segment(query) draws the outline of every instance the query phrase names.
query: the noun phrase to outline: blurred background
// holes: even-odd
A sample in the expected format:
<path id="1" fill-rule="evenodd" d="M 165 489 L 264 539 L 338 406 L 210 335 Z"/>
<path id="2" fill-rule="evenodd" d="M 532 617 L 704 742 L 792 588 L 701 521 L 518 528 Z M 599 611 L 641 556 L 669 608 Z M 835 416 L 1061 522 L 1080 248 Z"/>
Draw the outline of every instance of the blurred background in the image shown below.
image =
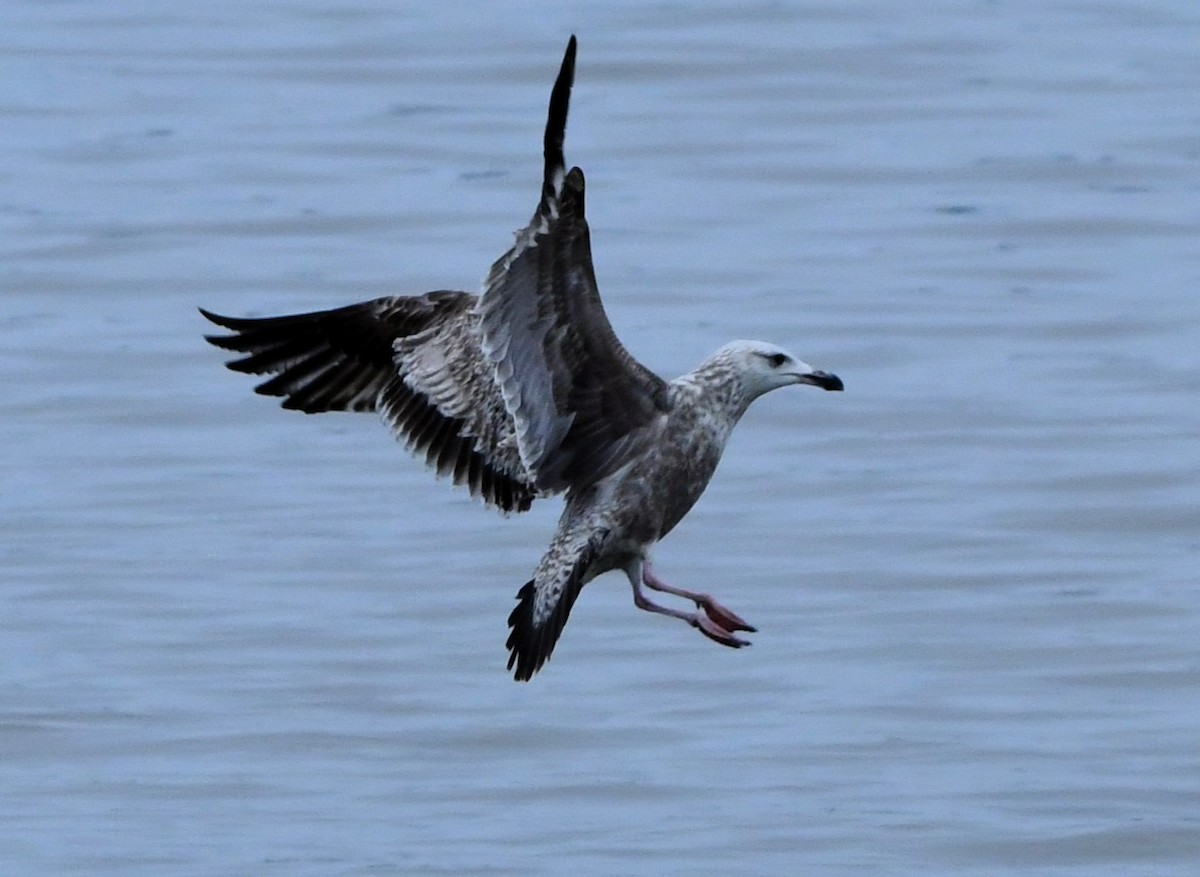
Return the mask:
<path id="1" fill-rule="evenodd" d="M 439 4 L 257 0 L 187 4 L 114 0 L 0 5 L 0 857 L 8 874 L 450 874 L 1179 875 L 1200 859 L 1200 594 L 1200 404 L 1200 10 L 1189 2 L 775 2 Z M 369 416 L 286 413 L 223 367 L 196 305 L 235 315 L 282 314 L 437 288 L 474 289 L 537 204 L 545 104 L 569 33 L 581 42 L 566 157 L 586 169 L 595 266 L 611 319 L 632 353 L 665 376 L 684 372 L 730 337 L 768 338 L 844 378 L 846 393 L 779 392 L 745 417 L 704 500 L 658 550 L 656 568 L 669 582 L 713 591 L 759 628 L 753 649 L 723 650 L 679 624 L 636 611 L 619 574 L 586 588 L 549 666 L 527 686 L 505 674 L 505 618 L 554 528 L 557 500 L 508 521 L 433 479 Z"/>

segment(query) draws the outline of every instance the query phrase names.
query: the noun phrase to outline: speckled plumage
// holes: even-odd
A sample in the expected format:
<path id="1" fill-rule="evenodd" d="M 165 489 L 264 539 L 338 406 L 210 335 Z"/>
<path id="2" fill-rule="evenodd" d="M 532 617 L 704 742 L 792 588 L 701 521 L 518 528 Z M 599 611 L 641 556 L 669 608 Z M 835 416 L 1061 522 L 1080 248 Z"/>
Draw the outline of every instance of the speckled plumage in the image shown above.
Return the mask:
<path id="1" fill-rule="evenodd" d="M 668 586 L 650 572 L 649 549 L 677 525 L 706 488 L 732 430 L 753 399 L 776 387 L 804 383 L 840 391 L 841 381 L 764 342 L 736 341 L 724 346 L 692 372 L 668 383 L 641 365 L 622 347 L 605 315 L 594 276 L 584 204 L 584 176 L 577 167 L 566 171 L 562 147 L 574 70 L 575 40 L 571 38 L 551 96 L 545 135 L 543 189 L 536 212 L 511 249 L 493 265 L 480 296 L 452 291 L 382 298 L 328 311 L 262 319 L 233 318 L 202 311 L 207 318 L 235 334 L 207 337 L 214 345 L 245 355 L 228 363 L 234 371 L 274 375 L 256 391 L 284 398 L 283 406 L 311 413 L 336 410 L 375 411 L 430 467 L 501 511 L 524 511 L 537 496 L 565 493 L 565 506 L 556 532 L 509 618 L 509 668 L 519 680 L 529 679 L 548 660 L 583 584 L 605 572 L 621 568 L 629 578 L 637 607 L 680 618 L 718 642 L 735 647 L 747 644 L 733 633 L 754 629 L 708 596 Z M 695 602 L 698 611 L 686 612 L 652 603 L 641 585 Z"/>

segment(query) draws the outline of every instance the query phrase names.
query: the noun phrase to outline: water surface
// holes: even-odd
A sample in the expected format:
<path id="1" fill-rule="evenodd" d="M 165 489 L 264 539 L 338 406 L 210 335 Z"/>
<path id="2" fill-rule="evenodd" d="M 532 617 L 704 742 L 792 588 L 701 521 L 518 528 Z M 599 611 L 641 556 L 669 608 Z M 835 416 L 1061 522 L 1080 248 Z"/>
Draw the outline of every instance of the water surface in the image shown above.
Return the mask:
<path id="1" fill-rule="evenodd" d="M 853 3 L 543 4 L 471 15 L 393 3 L 248 2 L 174 6 L 119 0 L 104 4 L 7 4 L 0 13 L 0 365 L 5 383 L 0 491 L 0 859 L 16 874 L 927 874 L 1181 875 L 1200 858 L 1198 509 L 1200 214 L 1200 15 L 1186 2 L 906 4 Z M 769 337 L 846 379 L 845 394 L 773 393 L 747 415 L 706 497 L 656 554 L 664 578 L 712 590 L 761 628 L 752 650 L 721 650 L 682 625 L 637 612 L 617 574 L 586 589 L 550 665 L 531 685 L 514 685 L 503 670 L 504 619 L 554 526 L 554 501 L 507 521 L 432 480 L 371 418 L 284 413 L 219 364 L 195 305 L 235 314 L 277 314 L 438 287 L 473 289 L 536 203 L 545 100 L 569 32 L 581 39 L 567 157 L 586 168 L 595 262 L 612 320 L 633 353 L 659 372 L 677 375 L 729 337 Z"/>

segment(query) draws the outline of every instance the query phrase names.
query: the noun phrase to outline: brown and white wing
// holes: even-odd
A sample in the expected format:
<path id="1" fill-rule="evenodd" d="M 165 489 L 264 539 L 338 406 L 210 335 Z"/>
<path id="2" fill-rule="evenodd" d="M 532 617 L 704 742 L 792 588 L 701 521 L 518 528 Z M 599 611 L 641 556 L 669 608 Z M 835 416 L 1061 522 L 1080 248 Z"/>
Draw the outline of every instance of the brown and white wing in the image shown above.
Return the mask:
<path id="1" fill-rule="evenodd" d="M 602 306 L 593 269 L 584 199 L 584 174 L 576 167 L 566 173 L 562 148 L 573 78 L 576 43 L 572 36 L 551 96 L 544 142 L 544 177 L 541 201 L 528 227 L 520 232 L 512 249 L 493 265 L 478 304 L 483 353 L 494 366 L 496 378 L 513 420 L 522 463 L 536 489 L 553 492 L 585 486 L 620 468 L 629 453 L 665 414 L 669 407 L 666 383 L 632 358 L 617 339 Z"/>
<path id="2" fill-rule="evenodd" d="M 256 387 L 257 393 L 283 398 L 282 407 L 312 413 L 330 411 L 377 411 L 417 456 L 479 498 L 506 511 L 527 510 L 535 493 L 519 457 L 512 425 L 491 366 L 479 351 L 474 311 L 475 297 L 465 292 L 439 291 L 420 296 L 382 298 L 332 310 L 268 318 L 232 318 L 201 310 L 205 317 L 235 334 L 205 337 L 216 346 L 245 355 L 226 364 L 234 371 L 273 377 Z"/>

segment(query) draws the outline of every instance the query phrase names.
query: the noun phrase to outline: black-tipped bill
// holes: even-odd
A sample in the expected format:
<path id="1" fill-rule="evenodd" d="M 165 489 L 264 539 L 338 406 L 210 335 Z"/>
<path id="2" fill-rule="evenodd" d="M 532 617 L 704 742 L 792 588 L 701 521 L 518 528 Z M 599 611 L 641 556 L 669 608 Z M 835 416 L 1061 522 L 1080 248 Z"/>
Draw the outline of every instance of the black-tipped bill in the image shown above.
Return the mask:
<path id="1" fill-rule="evenodd" d="M 844 386 L 843 382 L 837 375 L 818 370 L 802 376 L 802 382 L 816 386 L 827 391 L 840 391 L 844 390 Z"/>

